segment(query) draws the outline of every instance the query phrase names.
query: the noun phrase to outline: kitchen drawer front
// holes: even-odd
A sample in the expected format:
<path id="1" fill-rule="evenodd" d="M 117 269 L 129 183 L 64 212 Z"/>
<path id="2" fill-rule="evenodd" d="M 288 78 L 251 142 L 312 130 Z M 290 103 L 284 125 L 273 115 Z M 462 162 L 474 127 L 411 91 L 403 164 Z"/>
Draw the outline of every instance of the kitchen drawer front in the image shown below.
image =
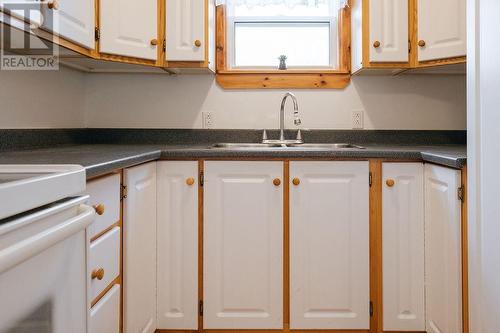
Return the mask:
<path id="1" fill-rule="evenodd" d="M 89 333 L 119 333 L 120 329 L 120 285 L 116 284 L 93 306 L 90 312 Z"/>
<path id="2" fill-rule="evenodd" d="M 120 275 L 120 228 L 116 227 L 111 230 L 95 241 L 91 243 L 90 248 L 89 273 L 89 278 L 91 278 L 90 286 L 91 300 L 93 300 Z M 96 272 L 100 269 L 104 270 L 103 276 L 93 277 L 93 272 Z"/>
<path id="3" fill-rule="evenodd" d="M 102 205 L 104 209 L 103 215 L 97 215 L 94 223 L 88 228 L 91 240 L 120 220 L 120 193 L 121 183 L 120 174 L 114 174 L 87 183 L 87 188 L 86 192 L 90 195 L 89 204 L 95 207 L 98 205 Z"/>

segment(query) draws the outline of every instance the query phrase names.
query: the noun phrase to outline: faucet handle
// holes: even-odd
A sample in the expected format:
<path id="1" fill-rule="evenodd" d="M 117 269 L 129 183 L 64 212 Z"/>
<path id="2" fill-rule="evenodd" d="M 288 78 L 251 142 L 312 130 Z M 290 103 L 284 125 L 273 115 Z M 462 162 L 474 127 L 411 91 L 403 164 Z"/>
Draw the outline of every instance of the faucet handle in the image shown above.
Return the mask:
<path id="1" fill-rule="evenodd" d="M 301 142 L 303 141 L 301 131 L 302 130 L 298 129 L 296 139 L 297 141 L 301 141 Z"/>
<path id="2" fill-rule="evenodd" d="M 267 140 L 268 140 L 267 132 L 265 128 L 263 131 L 262 138 L 262 140 L 263 142 Z"/>

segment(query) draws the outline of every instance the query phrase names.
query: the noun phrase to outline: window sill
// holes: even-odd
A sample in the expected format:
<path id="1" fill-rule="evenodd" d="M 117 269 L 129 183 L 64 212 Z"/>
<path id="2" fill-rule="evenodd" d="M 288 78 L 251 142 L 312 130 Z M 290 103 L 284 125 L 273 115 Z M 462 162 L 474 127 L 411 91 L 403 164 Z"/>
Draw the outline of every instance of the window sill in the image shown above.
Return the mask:
<path id="1" fill-rule="evenodd" d="M 315 70 L 268 70 L 264 71 L 260 70 L 225 70 L 217 72 L 216 79 L 219 85 L 225 89 L 344 89 L 350 82 L 350 73 L 345 71 L 329 70 L 313 71 Z"/>

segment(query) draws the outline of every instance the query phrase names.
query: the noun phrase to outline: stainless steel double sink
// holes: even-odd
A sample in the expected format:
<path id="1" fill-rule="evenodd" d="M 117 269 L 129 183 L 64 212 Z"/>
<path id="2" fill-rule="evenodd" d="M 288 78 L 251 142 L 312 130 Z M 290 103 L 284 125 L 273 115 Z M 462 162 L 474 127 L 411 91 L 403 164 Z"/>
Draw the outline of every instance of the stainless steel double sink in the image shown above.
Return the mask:
<path id="1" fill-rule="evenodd" d="M 351 149 L 365 149 L 365 147 L 360 146 L 352 144 L 344 143 L 311 143 L 291 144 L 269 143 L 218 143 L 211 146 L 212 149 L 244 150 L 258 150 L 275 149 L 308 150 L 328 150 Z"/>

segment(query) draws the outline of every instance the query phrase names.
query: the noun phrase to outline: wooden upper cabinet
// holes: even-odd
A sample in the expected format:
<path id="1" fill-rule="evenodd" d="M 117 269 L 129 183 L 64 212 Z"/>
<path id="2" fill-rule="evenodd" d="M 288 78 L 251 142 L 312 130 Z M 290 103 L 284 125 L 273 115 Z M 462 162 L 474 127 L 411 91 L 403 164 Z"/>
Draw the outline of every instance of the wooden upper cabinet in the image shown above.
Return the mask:
<path id="1" fill-rule="evenodd" d="M 207 7 L 205 6 L 206 0 L 166 0 L 166 57 L 167 61 L 205 61 L 205 51 L 207 47 L 207 41 L 205 37 L 205 30 L 207 23 L 207 18 L 206 13 Z"/>
<path id="2" fill-rule="evenodd" d="M 304 330 L 309 329 L 351 329 L 366 330 L 370 328 L 369 293 L 369 172 L 368 162 L 311 161 L 297 162 L 291 161 L 290 167 L 290 329 Z"/>
<path id="3" fill-rule="evenodd" d="M 418 61 L 427 61 L 458 57 L 462 57 L 466 55 L 466 0 L 418 0 Z"/>
<path id="4" fill-rule="evenodd" d="M 41 12 L 44 19 L 42 26 L 43 29 L 51 32 L 69 41 L 89 49 L 95 49 L 95 4 L 94 0 L 50 0 L 41 4 Z"/>
<path id="5" fill-rule="evenodd" d="M 204 329 L 283 329 L 283 187 L 283 162 L 219 161 L 209 161 L 205 163 L 204 202 L 204 240 L 203 275 L 204 301 L 203 310 Z"/>
<path id="6" fill-rule="evenodd" d="M 369 47 L 369 56 L 370 62 L 398 62 L 407 63 L 409 59 L 408 45 L 409 41 L 408 35 L 409 20 L 408 1 L 396 0 L 372 0 L 369 4 L 369 30 L 370 34 Z"/>
<path id="7" fill-rule="evenodd" d="M 432 66 L 464 63 L 466 52 L 466 31 L 465 0 L 351 0 L 352 50 L 352 74 L 361 73 L 367 70 L 376 70 L 381 73 L 395 74 L 404 71 Z"/>
<path id="8" fill-rule="evenodd" d="M 115 0 L 102 0 L 100 3 L 100 52 L 114 55 L 153 60 L 157 60 L 157 47 L 161 47 L 162 43 L 158 41 L 158 15 L 157 1 Z"/>

